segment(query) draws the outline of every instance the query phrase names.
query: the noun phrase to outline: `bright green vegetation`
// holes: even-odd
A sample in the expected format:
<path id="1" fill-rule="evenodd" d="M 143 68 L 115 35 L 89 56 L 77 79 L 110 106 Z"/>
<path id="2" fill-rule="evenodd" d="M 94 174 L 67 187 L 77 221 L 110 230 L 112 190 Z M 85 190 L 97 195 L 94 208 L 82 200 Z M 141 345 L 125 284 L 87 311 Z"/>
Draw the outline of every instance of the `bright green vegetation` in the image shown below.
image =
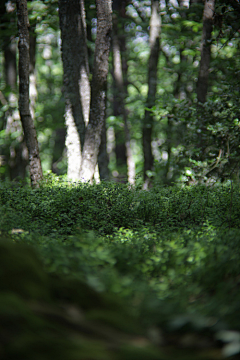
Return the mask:
<path id="1" fill-rule="evenodd" d="M 228 184 L 211 187 L 200 186 L 182 187 L 155 187 L 148 191 L 129 187 L 123 184 L 104 183 L 97 185 L 80 184 L 70 185 L 62 179 L 49 176 L 38 190 L 9 183 L 0 183 L 0 223 L 1 235 L 7 242 L 1 243 L 0 259 L 3 270 L 0 277 L 1 289 L 9 292 L 0 294 L 0 319 L 4 318 L 5 309 L 13 307 L 26 322 L 28 330 L 19 341 L 23 344 L 28 341 L 35 350 L 34 337 L 30 331 L 40 333 L 47 327 L 47 334 L 42 340 L 45 347 L 56 341 L 52 327 L 60 327 L 57 333 L 64 338 L 68 330 L 72 335 L 62 344 L 63 352 L 72 349 L 68 359 L 77 359 L 73 352 L 86 351 L 90 357 L 82 355 L 81 359 L 198 359 L 184 353 L 182 358 L 178 352 L 163 354 L 146 343 L 140 351 L 137 347 L 130 350 L 131 336 L 146 334 L 142 329 L 151 329 L 157 333 L 161 329 L 165 334 L 178 333 L 173 342 L 175 347 L 182 334 L 196 332 L 200 337 L 187 343 L 187 347 L 198 348 L 202 334 L 210 339 L 221 330 L 240 330 L 240 196 L 239 187 Z M 98 328 L 93 331 L 96 348 L 92 347 L 92 335 L 74 327 L 72 319 L 64 320 L 60 316 L 67 316 L 67 310 L 59 307 L 63 303 L 67 306 L 80 306 L 89 321 L 96 321 L 102 332 L 102 323 L 107 324 L 106 337 L 101 339 Z M 124 343 L 127 349 L 123 350 L 116 340 L 110 340 L 109 326 L 117 329 L 112 338 L 117 339 L 120 333 L 130 337 Z M 15 337 L 18 332 L 9 326 L 9 338 Z M 234 339 L 230 354 L 240 350 Z M 221 359 L 220 355 L 211 356 L 210 351 L 205 359 Z M 83 332 L 77 343 L 74 337 L 78 331 Z M 25 299 L 32 299 L 30 308 L 25 304 Z M 110 350 L 106 344 L 111 341 L 115 348 Z M 5 359 L 17 359 L 15 352 Z M 44 270 L 36 257 L 35 252 L 44 264 Z M 47 310 L 56 314 L 45 318 Z M 47 359 L 56 359 L 52 353 Z M 30 315 L 33 311 L 36 318 L 32 319 Z M 86 345 L 86 349 L 82 348 L 81 341 Z M 24 353 L 24 359 L 31 358 Z M 87 323 L 83 326 L 94 326 Z M 85 343 L 87 336 L 89 343 Z"/>

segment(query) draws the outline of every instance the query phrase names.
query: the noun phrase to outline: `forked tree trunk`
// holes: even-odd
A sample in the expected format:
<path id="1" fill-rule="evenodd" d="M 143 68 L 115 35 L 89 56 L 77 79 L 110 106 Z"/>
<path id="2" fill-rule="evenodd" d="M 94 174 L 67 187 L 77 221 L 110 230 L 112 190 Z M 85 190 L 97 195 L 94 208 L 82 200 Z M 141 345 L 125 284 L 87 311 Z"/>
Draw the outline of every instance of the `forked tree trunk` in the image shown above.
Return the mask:
<path id="1" fill-rule="evenodd" d="M 215 0 L 205 0 L 204 10 L 203 17 L 203 28 L 201 46 L 201 57 L 199 73 L 196 92 L 198 101 L 202 103 L 206 101 L 208 86 L 209 69 L 211 54 L 211 36 L 213 21 L 214 12 Z"/>
<path id="2" fill-rule="evenodd" d="M 86 130 L 83 150 L 82 155 L 82 161 L 80 175 L 81 180 L 86 181 L 92 181 L 97 161 L 101 139 L 101 134 L 105 119 L 106 93 L 108 69 L 108 61 L 110 45 L 110 41 L 112 28 L 112 0 L 96 0 L 97 14 L 97 33 L 95 45 L 94 62 L 93 76 L 92 80 L 90 110 L 90 116 L 88 125 Z"/>
<path id="3" fill-rule="evenodd" d="M 157 82 L 157 69 L 160 50 L 160 43 L 161 21 L 161 17 L 159 11 L 159 1 L 155 0 L 152 0 L 150 26 L 149 42 L 150 44 L 150 54 L 148 68 L 148 94 L 146 103 L 146 107 L 149 108 L 153 107 L 155 103 Z M 148 185 L 148 176 L 147 172 L 153 169 L 153 157 L 151 145 L 152 139 L 153 119 L 152 112 L 148 110 L 145 110 L 145 117 L 143 123 L 142 137 L 143 139 L 144 166 L 144 171 L 145 189 Z"/>
<path id="4" fill-rule="evenodd" d="M 18 19 L 19 41 L 18 45 L 19 51 L 19 110 L 24 133 L 24 137 L 27 145 L 29 156 L 29 165 L 30 177 L 32 186 L 38 186 L 39 182 L 43 177 L 38 145 L 37 136 L 32 117 L 31 117 L 29 105 L 29 24 L 27 6 L 27 0 L 17 0 L 17 15 Z"/>

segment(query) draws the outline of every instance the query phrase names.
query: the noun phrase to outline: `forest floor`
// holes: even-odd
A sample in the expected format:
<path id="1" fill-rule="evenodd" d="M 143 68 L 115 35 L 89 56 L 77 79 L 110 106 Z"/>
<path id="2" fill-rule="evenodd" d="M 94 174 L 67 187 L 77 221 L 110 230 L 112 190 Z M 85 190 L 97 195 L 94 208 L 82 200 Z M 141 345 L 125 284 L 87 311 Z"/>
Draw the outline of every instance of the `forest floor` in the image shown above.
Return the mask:
<path id="1" fill-rule="evenodd" d="M 106 314 L 106 309 L 100 314 L 94 305 L 90 318 L 112 324 L 114 318 L 123 332 L 130 331 L 131 316 L 137 321 L 140 327 L 147 330 L 146 335 L 158 346 L 162 344 L 166 347 L 173 342 L 180 349 L 199 348 L 214 348 L 214 354 L 196 358 L 220 359 L 224 355 L 236 355 L 240 350 L 240 187 L 229 185 L 220 185 L 212 187 L 199 186 L 181 187 L 155 187 L 148 191 L 122 184 L 106 183 L 91 186 L 87 184 L 69 184 L 58 178 L 51 178 L 38 189 L 6 183 L 0 183 L 0 223 L 1 237 L 15 248 L 19 247 L 19 254 L 30 251 L 31 256 L 32 247 L 40 260 L 41 274 L 36 269 L 36 278 L 49 277 L 53 288 L 53 279 L 63 281 L 69 293 L 64 293 L 57 288 L 52 296 L 56 302 L 58 298 L 76 304 L 79 300 L 83 309 L 88 308 L 86 303 L 100 303 L 106 293 L 113 300 L 105 300 L 114 303 L 114 312 Z M 38 290 L 33 287 L 34 278 L 21 287 L 28 275 L 24 274 L 23 262 L 19 256 L 13 254 L 13 258 L 9 257 L 8 265 L 10 273 L 17 273 L 18 284 L 13 290 L 17 292 L 27 289 L 23 296 L 36 296 Z M 160 355 L 153 352 L 151 356 L 145 354 L 147 359 L 193 359 L 192 356 L 166 353 Z M 83 306 L 81 292 L 72 293 L 69 283 L 75 288 L 78 281 L 84 288 L 83 292 L 87 294 Z M 128 320 L 123 316 L 121 321 L 117 308 L 123 305 L 131 315 Z M 93 352 L 89 359 L 113 358 L 104 352 L 100 357 Z M 135 359 L 134 355 L 125 355 L 121 358 Z M 136 358 L 145 357 L 137 353 Z M 48 311 L 41 308 L 40 313 Z"/>

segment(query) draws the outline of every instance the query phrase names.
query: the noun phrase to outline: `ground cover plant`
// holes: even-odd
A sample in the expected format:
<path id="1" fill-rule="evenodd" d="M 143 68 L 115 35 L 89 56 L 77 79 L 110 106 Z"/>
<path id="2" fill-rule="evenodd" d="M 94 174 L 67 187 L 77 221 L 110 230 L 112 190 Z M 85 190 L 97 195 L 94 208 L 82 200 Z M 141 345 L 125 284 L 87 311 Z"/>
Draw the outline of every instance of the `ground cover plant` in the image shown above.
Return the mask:
<path id="1" fill-rule="evenodd" d="M 43 312 L 50 308 L 49 313 L 60 310 L 55 308 L 64 302 L 81 306 L 89 321 L 94 321 L 117 329 L 122 333 L 131 332 L 155 343 L 155 347 L 149 344 L 142 346 L 150 353 L 142 358 L 167 359 L 220 358 L 224 355 L 237 356 L 240 350 L 240 282 L 240 219 L 240 198 L 239 187 L 230 182 L 223 185 L 208 186 L 170 187 L 156 186 L 146 192 L 137 187 L 108 182 L 95 185 L 83 184 L 70 184 L 64 179 L 49 175 L 38 189 L 33 189 L 19 183 L 0 183 L 0 222 L 1 238 L 5 240 L 2 254 L 10 246 L 14 257 L 4 262 L 10 275 L 19 280 L 18 286 L 1 281 L 3 299 L 7 308 L 6 290 L 15 294 L 11 301 L 21 310 L 22 318 L 26 315 L 21 299 L 26 297 L 21 285 L 26 281 L 26 289 L 32 289 L 35 279 L 41 278 L 41 291 L 35 290 L 27 295 L 28 300 L 37 301 Z M 107 347 L 105 342 L 98 338 L 96 346 L 102 346 L 102 352 L 94 351 L 82 359 L 141 358 L 135 347 L 119 357 Z M 100 312 L 95 304 L 88 313 L 77 288 L 91 298 L 97 299 L 94 303 L 107 301 L 114 311 L 107 312 L 106 305 Z M 22 276 L 16 277 L 22 265 L 14 249 L 20 249 L 29 259 L 29 269 L 21 272 Z M 57 322 L 43 324 L 35 330 L 40 333 L 45 326 L 49 329 L 56 326 Z M 38 324 L 43 314 L 30 307 Z M 72 359 L 77 358 L 74 346 L 70 340 L 65 349 L 72 347 Z M 40 274 L 29 282 L 27 273 L 32 271 Z M 42 261 L 36 260 L 38 269 L 34 271 L 35 256 L 32 247 Z M 122 303 L 127 314 L 120 322 Z M 59 286 L 65 289 L 64 295 L 59 296 Z M 10 328 L 8 338 L 17 335 Z M 35 294 L 41 292 L 45 294 L 43 299 Z M 133 339 L 123 343 L 128 347 Z M 33 326 L 34 320 L 29 320 L 28 325 Z M 105 301 L 106 293 L 111 299 Z M 93 341 L 90 334 L 87 341 Z M 35 349 L 33 338 L 30 342 Z M 131 313 L 132 321 L 127 319 Z M 16 352 L 11 355 L 16 359 Z"/>

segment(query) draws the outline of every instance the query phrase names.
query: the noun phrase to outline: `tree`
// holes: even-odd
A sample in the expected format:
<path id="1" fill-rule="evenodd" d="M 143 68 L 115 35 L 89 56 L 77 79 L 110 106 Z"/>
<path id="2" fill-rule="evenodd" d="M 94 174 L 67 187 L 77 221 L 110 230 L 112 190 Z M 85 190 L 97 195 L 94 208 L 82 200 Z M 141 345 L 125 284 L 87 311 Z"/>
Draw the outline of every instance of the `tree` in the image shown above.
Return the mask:
<path id="1" fill-rule="evenodd" d="M 84 1 L 75 0 L 71 1 L 65 0 L 59 0 L 59 16 L 62 44 L 62 57 L 64 73 L 64 89 L 66 106 L 65 119 L 67 129 L 66 142 L 68 162 L 68 177 L 73 180 L 78 180 L 80 173 L 81 157 L 85 136 L 85 130 L 89 117 L 90 90 L 88 56 L 86 41 L 86 27 Z"/>
<path id="2" fill-rule="evenodd" d="M 29 155 L 29 169 L 31 182 L 32 186 L 38 186 L 39 181 L 41 180 L 43 176 L 40 158 L 38 145 L 37 136 L 32 117 L 31 117 L 29 105 L 29 56 L 29 26 L 27 6 L 27 0 L 17 0 L 17 14 L 18 18 L 19 40 L 18 46 L 19 50 L 19 110 L 24 133 L 24 137 L 26 141 L 27 146 Z"/>
<path id="3" fill-rule="evenodd" d="M 112 43 L 113 61 L 113 83 L 114 113 L 115 116 L 123 118 L 124 130 L 123 135 L 121 130 L 115 131 L 116 145 L 115 149 L 117 162 L 122 160 L 122 163 L 127 163 L 128 178 L 128 182 L 133 184 L 135 180 L 135 166 L 131 146 L 131 139 L 126 106 L 125 102 L 128 94 L 127 89 L 127 70 L 126 45 L 126 40 L 124 34 L 124 25 L 122 21 L 126 15 L 126 2 L 114 1 L 114 7 L 115 13 L 113 21 L 113 39 Z"/>
<path id="4" fill-rule="evenodd" d="M 150 52 L 148 68 L 148 94 L 146 104 L 145 116 L 143 122 L 143 130 L 142 134 L 143 140 L 144 166 L 144 175 L 145 185 L 147 188 L 148 171 L 153 169 L 153 157 L 152 150 L 151 146 L 152 140 L 153 118 L 152 113 L 149 109 L 155 105 L 156 92 L 157 84 L 157 72 L 160 47 L 161 17 L 159 13 L 159 1 L 155 0 L 152 0 L 151 7 L 151 14 L 149 36 Z"/>
<path id="5" fill-rule="evenodd" d="M 97 178 L 97 169 L 99 172 L 100 181 L 101 180 L 109 180 L 109 168 L 108 170 L 109 159 L 107 151 L 107 147 L 106 120 L 106 106 L 105 104 L 105 109 L 104 122 L 101 134 L 101 143 L 99 149 L 98 158 L 98 170 L 97 167 L 95 169 L 95 175 Z"/>
<path id="6" fill-rule="evenodd" d="M 37 94 L 37 89 L 36 68 L 35 69 L 36 62 L 36 48 L 37 36 L 35 31 L 36 27 L 36 23 L 35 23 L 30 26 L 29 33 L 30 39 L 29 37 L 30 48 L 30 52 L 29 73 L 29 85 L 30 105 L 30 110 L 32 118 L 34 119 L 35 108 L 36 104 Z"/>
<path id="7" fill-rule="evenodd" d="M 214 12 L 215 0 L 205 0 L 204 10 L 203 17 L 203 28 L 201 46 L 201 57 L 197 87 L 196 91 L 197 93 L 197 97 L 199 102 L 204 103 L 206 100 L 208 85 L 209 67 L 211 55 L 211 37 L 213 22 Z"/>
<path id="8" fill-rule="evenodd" d="M 24 143 L 22 128 L 19 113 L 17 107 L 17 62 L 16 53 L 17 49 L 16 38 L 16 16 L 15 12 L 16 8 L 15 4 L 11 3 L 5 4 L 3 2 L 0 8 L 0 13 L 2 29 L 2 46 L 4 58 L 4 78 L 6 86 L 6 90 L 5 97 L 2 93 L 2 100 L 1 98 L 2 105 L 7 108 L 4 119 L 2 128 L 5 133 L 5 143 L 1 145 L 1 155 L 6 165 L 6 175 L 12 180 L 16 178 L 20 178 L 24 179 L 26 174 L 26 168 L 28 161 L 28 154 L 25 142 Z"/>
<path id="9" fill-rule="evenodd" d="M 84 181 L 92 181 L 97 162 L 98 155 L 101 141 L 101 134 L 104 124 L 106 100 L 106 93 L 108 69 L 108 59 L 109 55 L 112 26 L 112 13 L 111 0 L 96 0 L 97 14 L 97 33 L 95 45 L 94 61 L 94 65 L 91 89 L 90 116 L 88 125 L 86 130 L 82 156 L 82 160 L 80 174 L 80 178 Z"/>
<path id="10" fill-rule="evenodd" d="M 155 82 L 157 78 L 155 98 L 150 97 L 149 70 L 154 71 L 154 66 L 149 65 L 153 58 L 149 58 L 149 19 L 151 15 L 151 1 L 114 0 L 113 5 L 118 6 L 113 26 L 112 51 L 110 55 L 110 71 L 113 76 L 108 76 L 108 97 L 103 116 L 106 121 L 101 130 L 101 143 L 97 160 L 101 179 L 108 178 L 105 126 L 109 132 L 108 152 L 111 153 L 109 171 L 125 176 L 127 171 L 127 157 L 126 145 L 130 143 L 133 151 L 137 185 L 142 181 L 143 168 L 145 163 L 145 181 L 148 176 L 156 177 L 156 181 L 172 183 L 181 179 L 185 171 L 205 174 L 216 162 L 221 149 L 221 165 L 233 163 L 234 153 L 238 154 L 237 125 L 232 123 L 238 119 L 239 69 L 239 6 L 238 1 L 215 0 L 214 17 L 212 21 L 212 32 L 205 40 L 205 44 L 200 52 L 203 24 L 203 12 L 204 4 L 209 6 L 212 1 L 192 0 L 163 1 L 159 2 L 162 26 L 161 35 L 161 45 L 156 76 L 152 77 Z M 57 0 L 45 2 L 34 0 L 28 2 L 30 26 L 36 24 L 37 41 L 36 64 L 38 98 L 35 101 L 35 126 L 39 137 L 42 165 L 45 171 L 51 169 L 60 175 L 66 173 L 67 161 L 65 142 L 65 129 L 68 129 L 67 140 L 70 177 L 80 181 L 81 158 L 87 126 L 83 108 L 86 102 L 81 95 L 83 74 L 90 66 L 90 71 L 86 78 L 88 85 L 88 91 L 84 91 L 84 95 L 88 94 L 88 109 L 86 113 L 88 118 L 90 109 L 90 81 L 94 91 L 93 69 L 95 42 L 97 31 L 97 12 L 95 0 L 81 1 L 60 0 L 59 9 Z M 21 152 L 19 144 L 22 136 L 20 119 L 11 128 L 7 119 L 16 114 L 17 101 L 11 102 L 14 94 L 17 99 L 16 75 L 14 80 L 15 88 L 10 87 L 10 78 L 1 76 L 0 81 L 0 130 L 1 164 L 0 173 L 1 179 L 8 178 L 13 179 L 14 175 L 24 174 L 24 164 L 17 159 Z M 0 52 L 0 72 L 5 74 L 4 63 L 10 70 L 10 64 L 7 46 L 16 39 L 16 18 L 14 10 L 16 2 L 12 1 L 0 5 L 0 15 L 7 10 L 7 21 L 1 19 Z M 58 36 L 59 14 L 62 33 L 63 66 L 59 58 L 59 41 Z M 66 122 L 71 121 L 71 125 L 64 126 L 64 110 L 63 87 L 67 102 L 66 107 Z M 81 141 L 75 114 L 78 120 L 82 119 L 83 128 Z M 211 63 L 207 64 L 204 51 L 211 55 Z M 115 132 L 115 141 L 110 139 L 112 128 Z M 220 178 L 215 166 L 209 177 L 215 170 L 216 178 Z M 82 61 L 86 48 L 90 52 Z M 58 130 L 62 133 L 61 138 L 55 135 Z M 8 14 L 10 3 L 14 11 Z M 199 101 L 195 104 L 196 94 L 196 87 Z M 202 72 L 203 64 L 208 71 Z M 63 67 L 65 73 L 63 86 Z M 16 63 L 14 52 L 12 59 Z M 147 109 L 152 109 L 150 116 Z M 122 156 L 121 166 L 119 152 Z M 204 106 L 199 105 L 205 100 Z M 148 97 L 152 99 L 148 104 Z M 143 156 L 145 150 L 145 161 Z"/>

